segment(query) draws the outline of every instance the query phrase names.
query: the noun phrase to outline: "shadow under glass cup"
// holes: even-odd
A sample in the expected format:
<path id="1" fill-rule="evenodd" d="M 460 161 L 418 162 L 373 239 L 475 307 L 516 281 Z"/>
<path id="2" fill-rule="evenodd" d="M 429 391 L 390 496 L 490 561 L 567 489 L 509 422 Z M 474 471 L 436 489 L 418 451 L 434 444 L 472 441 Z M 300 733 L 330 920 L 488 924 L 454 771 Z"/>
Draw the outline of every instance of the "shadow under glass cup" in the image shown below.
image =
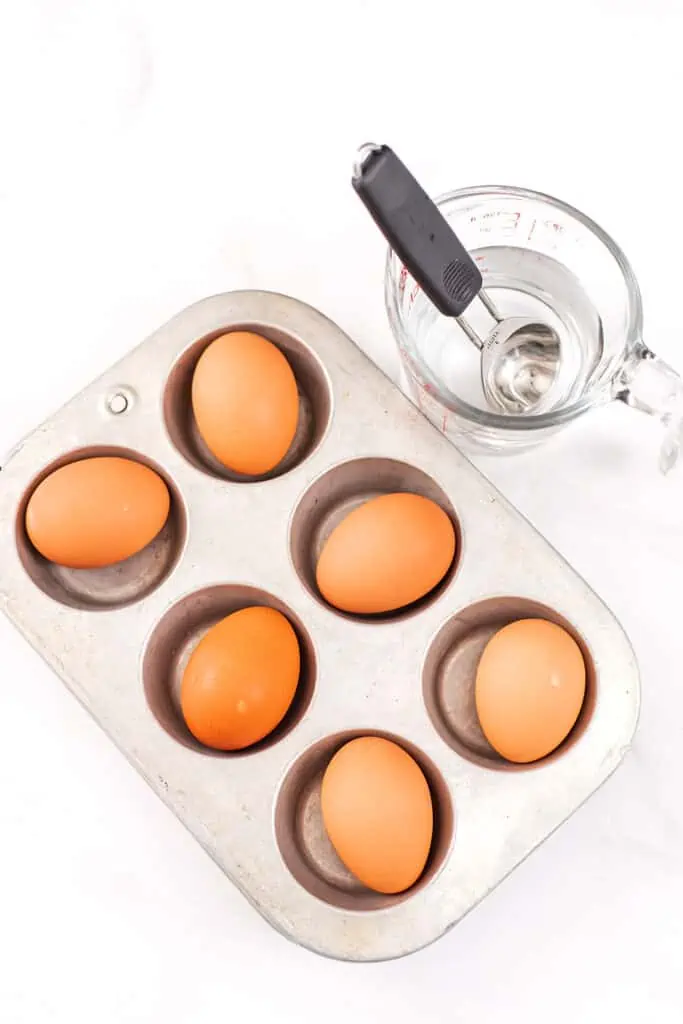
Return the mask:
<path id="1" fill-rule="evenodd" d="M 552 197 L 522 189 L 499 186 L 483 186 L 448 193 L 434 201 L 480 269 L 485 289 L 505 317 L 524 317 L 552 326 L 561 340 L 559 369 L 541 413 L 507 414 L 490 409 L 481 384 L 481 356 L 454 319 L 441 315 L 392 251 L 388 255 L 385 280 L 385 299 L 390 323 L 400 351 L 412 397 L 426 416 L 460 448 L 476 452 L 518 451 L 539 443 L 591 408 L 617 398 L 657 416 L 670 427 L 680 404 L 679 431 L 683 416 L 683 386 L 674 371 L 653 356 L 642 341 L 642 305 L 637 281 L 623 252 L 599 226 L 577 210 Z M 490 333 L 492 324 L 484 307 L 475 300 L 467 310 L 468 321 L 483 338 Z"/>

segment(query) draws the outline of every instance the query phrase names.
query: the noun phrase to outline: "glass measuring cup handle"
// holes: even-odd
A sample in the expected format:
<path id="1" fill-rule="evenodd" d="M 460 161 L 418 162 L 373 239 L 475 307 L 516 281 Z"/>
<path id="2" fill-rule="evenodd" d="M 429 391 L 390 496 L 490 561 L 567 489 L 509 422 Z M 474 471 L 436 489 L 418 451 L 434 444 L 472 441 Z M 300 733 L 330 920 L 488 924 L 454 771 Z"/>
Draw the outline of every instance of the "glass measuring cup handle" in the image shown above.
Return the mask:
<path id="1" fill-rule="evenodd" d="M 664 427 L 664 436 L 660 450 L 659 467 L 663 473 L 669 472 L 678 461 L 683 445 L 683 380 L 676 371 L 652 352 L 642 341 L 633 350 L 615 380 L 615 397 L 632 407 L 658 418 Z"/>

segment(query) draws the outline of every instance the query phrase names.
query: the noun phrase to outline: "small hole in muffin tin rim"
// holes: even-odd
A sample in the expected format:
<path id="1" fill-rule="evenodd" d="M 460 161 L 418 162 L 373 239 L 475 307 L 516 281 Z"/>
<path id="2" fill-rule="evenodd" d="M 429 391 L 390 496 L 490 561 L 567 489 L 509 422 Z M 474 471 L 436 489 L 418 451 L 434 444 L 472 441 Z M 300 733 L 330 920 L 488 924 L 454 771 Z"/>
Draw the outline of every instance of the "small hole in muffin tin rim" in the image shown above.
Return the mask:
<path id="1" fill-rule="evenodd" d="M 30 579 L 49 597 L 66 606 L 85 611 L 111 611 L 128 606 L 146 597 L 163 583 L 179 562 L 185 547 L 187 524 L 187 512 L 180 491 L 167 472 L 152 460 L 136 450 L 114 446 L 90 446 L 69 450 L 43 468 L 33 479 L 23 495 L 18 508 L 15 526 L 15 539 L 20 560 Z M 171 501 L 168 519 L 159 534 L 144 548 L 126 560 L 98 569 L 73 569 L 50 562 L 35 549 L 26 532 L 25 515 L 29 499 L 40 483 L 56 470 L 78 461 L 103 456 L 124 458 L 146 466 L 158 474 L 168 486 Z"/>
<path id="2" fill-rule="evenodd" d="M 234 584 L 215 584 L 186 595 L 172 605 L 154 627 L 145 645 L 142 663 L 142 682 L 148 706 L 161 727 L 176 741 L 204 755 L 227 758 L 248 756 L 263 751 L 284 737 L 300 722 L 310 705 L 316 684 L 317 659 L 313 642 L 299 617 L 279 598 L 252 585 Z M 296 631 L 301 657 L 300 678 L 293 701 L 285 716 L 273 732 L 252 746 L 234 751 L 217 750 L 200 743 L 191 733 L 183 717 L 180 702 L 180 693 L 183 675 L 191 654 L 211 627 L 233 612 L 252 606 L 266 606 L 282 612 Z"/>
<path id="3" fill-rule="evenodd" d="M 310 894 L 323 902 L 349 912 L 379 911 L 403 902 L 422 890 L 437 877 L 445 863 L 454 841 L 456 815 L 447 783 L 433 762 L 416 746 L 399 736 L 373 729 L 359 729 L 328 735 L 303 751 L 289 767 L 276 794 L 274 813 L 275 838 L 284 863 L 296 881 Z M 407 890 L 394 894 L 385 894 L 369 889 L 348 870 L 337 855 L 324 828 L 320 804 L 322 777 L 333 755 L 350 740 L 365 736 L 378 736 L 394 742 L 411 755 L 421 768 L 429 786 L 434 814 L 434 827 L 431 848 L 425 867 L 419 879 Z"/>
<path id="4" fill-rule="evenodd" d="M 173 364 L 164 388 L 162 408 L 165 427 L 172 444 L 192 466 L 212 476 L 238 483 L 258 483 L 276 478 L 301 465 L 319 446 L 327 433 L 332 413 L 332 388 L 327 372 L 319 358 L 306 342 L 278 326 L 253 322 L 239 322 L 216 330 L 190 344 Z M 234 472 L 220 462 L 210 451 L 200 434 L 192 411 L 191 398 L 192 377 L 199 358 L 210 344 L 222 335 L 241 331 L 254 332 L 271 341 L 282 351 L 295 375 L 299 396 L 299 417 L 295 436 L 289 450 L 278 465 L 266 474 L 250 476 Z"/>
<path id="5" fill-rule="evenodd" d="M 443 595 L 455 578 L 461 560 L 462 534 L 456 511 L 445 492 L 428 474 L 406 462 L 388 458 L 363 457 L 346 461 L 328 470 L 310 485 L 297 504 L 290 522 L 290 554 L 296 572 L 307 591 L 321 604 L 335 614 L 356 622 L 375 624 L 397 621 L 419 613 Z M 455 530 L 456 542 L 455 557 L 443 579 L 430 592 L 414 603 L 391 612 L 375 615 L 361 615 L 344 612 L 328 603 L 319 592 L 316 581 L 316 566 L 323 547 L 335 527 L 354 509 L 374 497 L 393 492 L 404 492 L 418 494 L 435 502 L 447 513 Z"/>
<path id="6" fill-rule="evenodd" d="M 103 406 L 107 414 L 116 417 L 120 417 L 132 411 L 137 401 L 137 395 L 134 389 L 128 385 L 121 385 L 109 389 L 105 395 L 103 401 Z"/>
<path id="7" fill-rule="evenodd" d="M 425 705 L 432 724 L 446 744 L 465 759 L 484 768 L 506 771 L 525 771 L 537 769 L 547 765 L 567 752 L 582 737 L 594 713 L 598 685 L 595 665 L 586 642 L 570 622 L 549 607 L 539 602 L 517 597 L 496 597 L 483 600 L 464 609 L 453 616 L 441 627 L 429 647 L 423 667 L 422 683 Z M 586 692 L 580 713 L 570 733 L 558 747 L 545 757 L 531 763 L 516 763 L 505 760 L 488 742 L 480 726 L 475 706 L 475 683 L 477 667 L 485 646 L 493 635 L 509 623 L 527 618 L 541 618 L 561 626 L 572 636 L 580 647 L 586 669 Z"/>

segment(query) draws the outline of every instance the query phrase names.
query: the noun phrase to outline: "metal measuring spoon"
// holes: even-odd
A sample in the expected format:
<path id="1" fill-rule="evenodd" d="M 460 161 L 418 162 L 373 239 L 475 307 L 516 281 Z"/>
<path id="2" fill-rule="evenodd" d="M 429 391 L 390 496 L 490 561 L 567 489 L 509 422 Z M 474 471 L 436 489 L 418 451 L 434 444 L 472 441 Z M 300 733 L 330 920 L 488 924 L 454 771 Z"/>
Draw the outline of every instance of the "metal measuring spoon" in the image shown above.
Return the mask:
<path id="1" fill-rule="evenodd" d="M 354 167 L 353 186 L 392 248 L 427 296 L 443 315 L 455 318 L 469 339 L 481 352 L 481 378 L 485 397 L 492 408 L 508 413 L 522 414 L 535 411 L 556 380 L 560 369 L 561 345 L 558 333 L 550 325 L 521 317 L 503 318 L 484 289 L 481 273 L 438 208 L 391 149 L 384 145 L 367 144 L 360 149 Z M 477 296 L 497 324 L 486 338 L 482 339 L 462 315 Z"/>

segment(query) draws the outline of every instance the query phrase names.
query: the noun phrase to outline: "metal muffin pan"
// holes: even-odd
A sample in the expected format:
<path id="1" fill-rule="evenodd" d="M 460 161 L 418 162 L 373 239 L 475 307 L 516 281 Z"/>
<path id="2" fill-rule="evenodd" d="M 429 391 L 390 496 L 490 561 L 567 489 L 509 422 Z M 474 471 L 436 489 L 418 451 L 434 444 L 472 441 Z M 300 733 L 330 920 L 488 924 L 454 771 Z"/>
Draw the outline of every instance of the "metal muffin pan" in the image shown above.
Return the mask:
<path id="1" fill-rule="evenodd" d="M 238 292 L 205 299 L 179 313 L 23 441 L 12 453 L 0 476 L 0 606 L 230 878 L 270 923 L 291 939 L 323 955 L 357 961 L 388 959 L 409 953 L 437 939 L 477 903 L 582 803 L 616 768 L 632 740 L 639 708 L 639 676 L 630 644 L 609 610 L 560 556 L 331 321 L 293 298 L 265 292 Z M 391 736 L 414 754 L 427 775 L 435 806 L 435 837 L 425 874 L 411 891 L 390 897 L 368 891 L 346 871 L 329 844 L 320 819 L 319 788 L 326 762 L 346 738 L 367 732 Z M 177 686 L 189 653 L 209 626 L 235 608 L 261 602 L 283 609 L 297 629 L 303 653 L 301 682 L 294 705 L 277 731 L 252 750 L 226 755 L 200 747 L 187 730 L 178 709 Z M 415 490 L 440 502 L 456 524 L 459 542 L 454 568 L 436 591 L 407 612 L 372 622 L 337 613 L 315 593 L 315 551 L 344 512 L 370 495 L 396 489 Z M 123 451 L 157 468 L 171 486 L 173 511 L 163 532 L 148 549 L 117 567 L 95 571 L 64 570 L 47 564 L 31 547 L 22 525 L 25 503 L 37 481 L 57 465 L 81 456 Z M 490 749 L 477 724 L 472 690 L 477 658 L 488 636 L 502 624 L 532 613 L 566 624 L 582 646 L 588 669 L 587 699 L 576 727 L 559 750 L 533 767 L 507 765 Z M 257 483 L 236 479 L 211 460 L 193 426 L 188 386 L 199 353 L 218 334 L 234 328 L 254 328 L 281 346 L 298 376 L 302 419 L 291 451 L 277 472 Z"/>

